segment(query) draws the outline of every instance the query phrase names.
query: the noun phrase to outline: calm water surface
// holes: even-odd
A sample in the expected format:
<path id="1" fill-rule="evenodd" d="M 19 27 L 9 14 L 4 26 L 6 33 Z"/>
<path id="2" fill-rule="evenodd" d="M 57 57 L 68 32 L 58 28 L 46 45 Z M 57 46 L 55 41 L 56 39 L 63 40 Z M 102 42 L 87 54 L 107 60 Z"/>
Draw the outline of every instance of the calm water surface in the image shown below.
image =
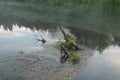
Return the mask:
<path id="1" fill-rule="evenodd" d="M 87 66 L 84 71 L 79 74 L 79 76 L 75 77 L 74 80 L 119 80 L 120 78 L 119 74 L 120 76 L 120 49 L 119 47 L 115 47 L 111 46 L 110 47 L 104 50 L 102 54 L 98 54 L 100 53 L 95 51 L 93 56 L 88 59 L 88 63 Z"/>
<path id="2" fill-rule="evenodd" d="M 62 37 L 57 29 L 58 29 L 58 26 L 63 25 L 64 25 L 69 29 L 70 29 L 73 34 L 77 37 L 77 42 L 81 45 L 93 50 L 93 54 L 92 56 L 88 56 L 87 60 L 87 64 L 86 68 L 75 77 L 74 80 L 120 80 L 120 29 L 120 22 L 119 24 L 120 19 L 119 19 L 114 16 L 104 16 L 95 12 L 94 11 L 89 14 L 83 15 L 85 16 L 81 16 L 77 15 L 73 10 L 75 9 L 58 8 L 60 9 L 53 7 L 39 7 L 32 4 L 17 3 L 0 1 L 0 25 L 1 23 L 0 30 L 0 46 L 1 44 L 0 51 L 0 55 L 13 55 L 17 54 L 21 50 L 27 53 L 44 50 L 45 48 L 39 43 L 35 44 L 36 40 L 35 36 L 33 35 L 41 35 L 48 41 L 47 44 L 52 44 Z"/>
<path id="3" fill-rule="evenodd" d="M 27 28 L 23 26 L 13 25 L 12 27 L 12 31 L 8 29 L 9 30 L 4 30 L 4 26 L 2 25 L 1 24 L 0 31 L 0 45 L 1 43 L 0 54 L 3 55 L 14 55 L 18 53 L 19 51 L 23 51 L 27 53 L 34 52 L 32 51 L 37 51 L 44 50 L 44 47 L 40 45 L 42 45 L 41 42 L 38 42 L 36 36 L 40 39 L 42 39 L 43 36 L 47 41 L 46 45 L 47 44 L 54 44 L 52 43 L 58 41 L 59 38 L 62 38 L 62 36 L 55 37 L 59 34 L 59 31 L 57 32 L 52 33 L 51 31 L 51 34 L 49 30 L 40 30 L 36 31 L 36 30 L 33 31 L 29 28 Z"/>

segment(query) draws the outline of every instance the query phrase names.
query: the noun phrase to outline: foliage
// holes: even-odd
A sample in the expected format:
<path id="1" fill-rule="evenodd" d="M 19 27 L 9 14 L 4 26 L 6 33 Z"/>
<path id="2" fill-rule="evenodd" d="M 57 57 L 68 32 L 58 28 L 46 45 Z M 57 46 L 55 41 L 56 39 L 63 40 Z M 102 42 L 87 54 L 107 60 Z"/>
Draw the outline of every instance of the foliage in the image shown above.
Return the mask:
<path id="1" fill-rule="evenodd" d="M 74 41 L 71 37 L 69 40 L 65 41 L 63 41 L 59 40 L 58 43 L 60 46 L 63 46 L 69 49 L 72 49 Z"/>
<path id="2" fill-rule="evenodd" d="M 71 60 L 75 61 L 73 60 L 79 60 L 80 58 L 80 54 L 76 53 L 70 53 L 70 55 L 69 55 Z"/>
<path id="3" fill-rule="evenodd" d="M 56 43 L 58 43 L 58 45 L 62 46 L 63 45 L 64 46 L 65 45 L 65 41 L 60 40 Z"/>
<path id="4" fill-rule="evenodd" d="M 101 4 L 106 4 L 107 5 L 108 4 L 113 5 L 114 3 L 118 3 L 115 5 L 120 4 L 120 0 L 10 0 L 13 1 L 22 2 L 33 3 L 42 4 L 40 3 L 50 5 L 64 6 L 75 6 L 88 5 Z"/>
<path id="5" fill-rule="evenodd" d="M 54 7 L 52 6 L 58 7 L 62 7 L 70 9 L 73 8 L 77 8 L 72 10 L 74 11 L 70 11 L 68 12 L 68 16 L 70 15 L 72 17 L 70 14 L 74 15 L 73 14 L 74 13 L 70 13 L 72 12 L 76 13 L 75 9 L 76 11 L 77 9 L 77 15 L 79 12 L 79 15 L 83 15 L 87 13 L 89 14 L 91 9 L 93 11 L 97 10 L 98 13 L 100 9 L 101 13 L 101 14 L 110 15 L 120 15 L 120 0 L 10 0 L 16 2 L 27 3 L 34 4 L 38 6 L 50 6 Z M 9 0 L 3 0 L 6 1 L 11 1 Z M 79 18 L 78 15 L 77 18 Z M 72 22 L 75 20 L 71 21 Z M 76 20 L 75 22 L 77 23 Z M 72 16 L 74 17 L 76 16 Z M 68 20 L 69 22 L 69 19 Z"/>

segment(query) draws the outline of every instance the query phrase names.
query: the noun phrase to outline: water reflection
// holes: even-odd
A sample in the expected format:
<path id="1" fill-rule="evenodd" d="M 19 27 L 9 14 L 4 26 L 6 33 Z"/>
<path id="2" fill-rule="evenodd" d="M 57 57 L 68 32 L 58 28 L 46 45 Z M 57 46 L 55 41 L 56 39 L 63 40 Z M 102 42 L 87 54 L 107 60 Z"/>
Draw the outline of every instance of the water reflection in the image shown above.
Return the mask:
<path id="1" fill-rule="evenodd" d="M 101 33 L 99 32 L 87 29 L 77 28 L 79 27 L 73 27 L 67 26 L 68 30 L 69 28 L 73 34 L 77 37 L 77 41 L 79 44 L 84 46 L 98 51 L 102 53 L 103 51 L 103 50 L 112 45 L 116 46 L 120 46 L 120 37 L 118 32 L 118 34 L 110 33 L 111 34 L 107 33 L 103 33 L 101 31 Z M 49 38 L 49 40 L 51 36 L 52 38 L 51 34 L 48 33 L 50 32 L 46 30 L 49 29 L 52 33 L 52 34 L 60 27 L 55 26 L 57 27 L 53 29 L 53 28 L 45 26 L 46 27 L 25 27 L 16 25 L 16 26 L 14 25 L 10 27 L 8 26 L 1 26 L 0 32 L 6 34 L 7 34 L 6 37 L 6 38 L 10 38 L 11 36 L 11 38 L 18 37 L 23 37 L 27 36 L 26 33 L 26 32 L 30 35 L 36 34 L 34 32 L 40 31 L 41 32 L 40 28 L 41 30 L 41 28 L 47 31 L 45 32 L 47 33 L 41 34 L 39 35 L 43 35 L 45 34 L 49 35 L 45 37 L 45 38 Z M 0 34 L 2 35 L 0 36 L 5 38 L 3 34 Z M 61 37 L 62 36 L 57 37 L 60 39 Z M 11 35 L 7 35 L 9 34 L 11 34 Z M 33 38 L 32 36 L 31 39 Z M 52 41 L 54 41 L 53 39 Z"/>
<path id="2" fill-rule="evenodd" d="M 120 39 L 120 36 L 116 34 L 116 35 L 112 33 L 110 34 L 106 33 L 102 33 L 90 30 L 86 29 L 76 28 L 70 28 L 73 33 L 74 31 L 74 35 L 77 36 L 77 40 L 80 44 L 92 49 L 102 52 L 103 52 L 103 50 L 112 45 L 117 46 L 119 46 L 120 44 L 119 45 L 120 41 L 119 43 Z"/>
<path id="3" fill-rule="evenodd" d="M 27 28 L 23 26 L 13 25 L 11 29 L 7 28 L 6 28 L 2 25 L 1 24 L 0 31 L 0 43 L 1 47 L 0 50 L 0 54 L 15 54 L 20 50 L 22 50 L 26 52 L 27 53 L 34 51 L 40 50 L 44 50 L 44 47 L 39 45 L 41 45 L 41 43 L 35 44 L 36 40 L 37 41 L 34 35 L 42 35 L 47 41 L 46 45 L 47 44 L 52 44 L 54 42 L 58 41 L 59 38 L 62 38 L 62 36 L 57 37 L 57 36 L 60 32 L 59 31 L 55 32 L 53 32 L 53 33 L 48 30 L 43 30 L 39 29 L 39 31 L 34 30 L 34 32 L 29 28 Z"/>
<path id="4" fill-rule="evenodd" d="M 80 73 L 80 75 L 73 79 L 76 80 L 115 80 L 113 79 L 118 80 L 120 79 L 119 75 L 120 73 L 120 56 L 119 51 L 120 53 L 120 48 L 118 47 L 114 47 L 112 46 L 108 48 L 103 51 L 103 55 L 101 55 L 97 52 L 93 52 L 95 53 L 93 57 L 88 59 L 88 64 L 86 65 L 88 65 L 84 71 Z"/>
<path id="5" fill-rule="evenodd" d="M 79 44 L 91 48 L 90 50 L 80 51 L 81 55 L 83 58 L 81 59 L 81 63 L 75 65 L 78 71 L 79 68 L 77 67 L 84 65 L 84 67 L 88 60 L 88 65 L 81 75 L 76 78 L 75 80 L 83 79 L 87 80 L 91 79 L 92 80 L 97 80 L 95 79 L 102 80 L 108 80 L 108 78 L 104 75 L 111 76 L 114 76 L 114 78 L 119 79 L 118 73 L 119 74 L 120 74 L 119 71 L 120 64 L 119 62 L 120 58 L 119 60 L 120 55 L 119 54 L 120 50 L 119 47 L 110 47 L 111 45 L 115 45 L 119 46 L 119 39 L 120 39 L 118 35 L 101 33 L 93 31 L 86 29 L 79 28 L 73 27 L 68 27 L 70 26 L 66 27 L 71 30 L 71 31 L 76 37 Z M 2 47 L 0 49 L 0 54 L 13 54 L 17 53 L 22 50 L 25 52 L 29 53 L 33 51 L 40 50 L 45 50 L 44 46 L 40 47 L 40 43 L 37 45 L 33 44 L 35 43 L 35 39 L 34 35 L 42 35 L 47 41 L 46 45 L 47 44 L 53 44 L 60 39 L 63 38 L 62 33 L 61 35 L 60 31 L 54 29 L 49 31 L 50 28 L 48 26 L 46 31 L 46 27 L 44 30 L 38 29 L 35 28 L 37 27 L 31 28 L 23 26 L 13 25 L 12 24 L 11 29 L 2 25 L 1 24 L 0 31 L 0 43 Z M 100 52 L 104 54 L 103 55 L 99 55 L 98 53 Z M 53 48 L 51 49 L 50 45 L 49 47 L 49 50 L 54 50 Z M 112 70 L 113 74 L 109 74 L 111 73 L 110 70 Z M 111 77 L 109 79 L 110 80 L 112 80 L 114 79 Z M 53 53 L 53 51 L 51 51 L 47 53 Z M 94 56 L 91 58 L 89 57 Z M 92 48 L 94 50 L 91 50 Z M 92 71 L 92 75 L 91 73 Z M 116 66 L 113 66 L 114 65 Z M 116 70 L 117 69 L 119 70 Z M 100 73 L 97 73 L 98 72 Z M 95 77 L 96 76 L 98 77 Z"/>

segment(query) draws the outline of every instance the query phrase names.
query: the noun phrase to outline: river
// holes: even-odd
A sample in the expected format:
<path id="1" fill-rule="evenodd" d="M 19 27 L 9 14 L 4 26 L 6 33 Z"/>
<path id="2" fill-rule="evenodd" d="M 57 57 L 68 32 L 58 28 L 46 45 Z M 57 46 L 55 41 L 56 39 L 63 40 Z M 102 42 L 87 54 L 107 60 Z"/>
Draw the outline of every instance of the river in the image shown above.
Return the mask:
<path id="1" fill-rule="evenodd" d="M 0 1 L 0 46 L 1 44 L 0 51 L 0 80 L 54 80 L 52 79 L 59 80 L 67 80 L 63 78 L 67 78 L 67 77 L 72 80 L 118 80 L 120 79 L 119 74 L 120 76 L 120 41 L 120 16 L 111 15 L 103 15 L 101 8 L 97 10 L 98 9 L 90 9 L 92 10 L 88 13 L 83 14 L 79 12 L 79 8 L 71 8 L 51 6 L 40 6 L 33 4 L 24 3 L 8 1 Z M 63 26 L 69 30 L 76 38 L 78 44 L 82 46 L 82 47 L 86 49 L 83 51 L 79 51 L 82 57 L 80 63 L 79 63 L 75 65 L 70 64 L 69 62 L 65 64 L 60 64 L 59 60 L 60 54 L 59 50 L 55 47 L 59 39 L 63 39 L 63 35 L 61 33 L 59 29 L 60 26 Z M 44 37 L 47 41 L 43 46 L 41 42 L 37 42 L 37 40 L 35 36 L 37 36 L 40 38 Z M 65 75 L 61 74 L 65 73 Z M 39 61 L 36 60 L 39 59 Z M 69 72 L 67 73 L 64 72 Z"/>

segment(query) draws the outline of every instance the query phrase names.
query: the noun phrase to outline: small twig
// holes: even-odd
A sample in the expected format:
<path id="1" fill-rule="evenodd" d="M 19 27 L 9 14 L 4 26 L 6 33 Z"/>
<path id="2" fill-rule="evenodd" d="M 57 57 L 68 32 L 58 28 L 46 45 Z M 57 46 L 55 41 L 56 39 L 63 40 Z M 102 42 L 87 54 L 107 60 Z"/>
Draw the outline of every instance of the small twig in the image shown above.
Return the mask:
<path id="1" fill-rule="evenodd" d="M 46 40 L 41 36 L 42 39 L 39 39 L 35 34 L 34 36 L 36 37 L 37 41 L 36 43 L 40 41 L 44 44 L 46 43 Z"/>

